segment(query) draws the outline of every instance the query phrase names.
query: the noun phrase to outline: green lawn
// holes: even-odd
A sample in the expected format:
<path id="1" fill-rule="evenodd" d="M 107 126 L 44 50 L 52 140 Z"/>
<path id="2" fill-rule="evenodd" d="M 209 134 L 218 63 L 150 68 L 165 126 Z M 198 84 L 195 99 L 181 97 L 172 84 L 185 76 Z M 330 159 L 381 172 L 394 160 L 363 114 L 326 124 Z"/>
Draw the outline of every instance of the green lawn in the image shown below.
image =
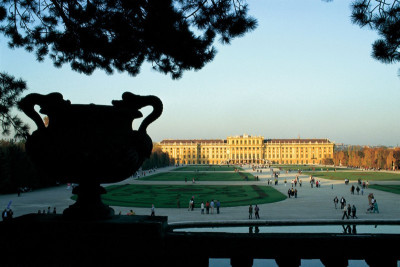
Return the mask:
<path id="1" fill-rule="evenodd" d="M 259 186 L 255 185 L 243 186 L 213 186 L 188 184 L 186 185 L 116 185 L 107 187 L 107 194 L 103 195 L 102 199 L 105 204 L 114 206 L 133 207 L 151 207 L 151 204 L 154 204 L 156 208 L 177 208 L 177 199 L 179 199 L 181 208 L 188 208 L 188 203 L 193 195 L 195 198 L 195 208 L 199 208 L 201 202 L 211 201 L 212 199 L 221 201 L 221 208 L 226 207 L 230 207 L 260 204 L 277 202 L 286 199 L 286 196 L 269 186 Z"/>
<path id="2" fill-rule="evenodd" d="M 400 180 L 400 176 L 399 174 L 380 172 L 371 172 L 367 171 L 363 172 L 364 171 L 350 172 L 336 172 L 330 171 L 328 172 L 305 172 L 302 174 L 311 175 L 326 179 L 338 180 L 342 180 L 346 179 L 353 180 L 357 181 L 358 179 L 372 181 L 395 181 Z"/>
<path id="3" fill-rule="evenodd" d="M 379 190 L 396 194 L 400 194 L 400 185 L 377 185 L 373 184 L 375 185 L 370 185 L 369 188 L 371 188 Z"/>
<path id="4" fill-rule="evenodd" d="M 174 171 L 201 171 L 199 172 L 206 171 L 216 172 L 221 171 L 233 171 L 236 169 L 243 170 L 242 168 L 232 165 L 227 166 L 211 165 L 207 165 L 205 166 L 190 166 L 180 167 L 173 170 Z"/>
<path id="5" fill-rule="evenodd" d="M 227 172 L 229 173 L 221 172 L 165 172 L 147 176 L 141 177 L 140 180 L 159 181 L 185 181 L 185 177 L 187 180 L 187 182 L 192 182 L 192 178 L 194 177 L 196 181 L 244 181 L 244 177 L 247 176 L 249 180 L 255 180 L 255 178 L 252 174 L 239 172 L 240 173 L 234 172 Z"/>
<path id="6" fill-rule="evenodd" d="M 321 171 L 321 167 L 322 169 L 322 171 L 326 171 L 327 169 L 330 171 L 334 171 L 336 168 L 336 171 L 346 171 L 350 170 L 346 168 L 330 167 L 310 165 L 271 165 L 271 167 L 277 168 L 281 167 L 284 170 L 293 170 L 295 171 L 300 170 L 304 172 L 305 171 L 313 171 L 313 167 L 315 170 L 316 171 Z"/>

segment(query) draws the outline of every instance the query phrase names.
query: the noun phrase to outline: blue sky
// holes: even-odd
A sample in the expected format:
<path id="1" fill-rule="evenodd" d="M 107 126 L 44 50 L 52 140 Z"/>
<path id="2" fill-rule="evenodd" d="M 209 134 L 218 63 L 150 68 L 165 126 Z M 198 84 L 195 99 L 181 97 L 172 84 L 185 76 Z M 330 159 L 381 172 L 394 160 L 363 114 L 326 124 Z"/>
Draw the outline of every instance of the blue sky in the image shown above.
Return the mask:
<path id="1" fill-rule="evenodd" d="M 40 63 L 35 60 L 35 56 L 20 49 L 8 50 L 4 36 L 0 38 L 0 69 L 27 81 L 30 93 L 34 92 L 43 94 L 58 91 L 73 103 L 111 104 L 111 100 L 120 99 L 123 92 L 128 91 L 143 95 L 156 95 L 164 102 L 164 111 L 161 117 L 148 127 L 148 132 L 154 142 L 166 139 L 197 139 L 222 138 L 239 134 L 261 135 L 267 138 L 328 138 L 334 142 L 358 145 L 378 145 L 395 146 L 400 144 L 400 125 L 395 118 L 399 114 L 400 80 L 397 74 L 399 64 L 385 65 L 371 58 L 371 45 L 378 37 L 375 32 L 351 24 L 349 1 L 338 0 L 328 3 L 317 0 L 288 1 L 248 0 L 251 15 L 258 19 L 258 28 L 228 45 L 215 44 L 218 52 L 214 60 L 199 71 L 186 72 L 180 80 L 173 80 L 168 76 L 152 71 L 150 64 L 143 64 L 140 75 L 132 77 L 125 73 L 106 74 L 100 70 L 89 76 L 71 71 L 68 64 L 59 69 L 54 68 L 50 60 Z M 148 114 L 152 108 L 144 108 L 143 113 Z M 140 121 L 134 122 L 134 129 L 138 127 Z"/>

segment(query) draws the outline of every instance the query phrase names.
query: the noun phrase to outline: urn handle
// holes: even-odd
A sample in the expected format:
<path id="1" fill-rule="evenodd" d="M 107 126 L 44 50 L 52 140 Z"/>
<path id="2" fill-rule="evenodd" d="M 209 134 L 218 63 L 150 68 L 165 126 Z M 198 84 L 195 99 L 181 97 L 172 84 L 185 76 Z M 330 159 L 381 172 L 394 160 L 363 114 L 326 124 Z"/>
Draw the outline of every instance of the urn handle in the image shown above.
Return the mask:
<path id="1" fill-rule="evenodd" d="M 161 115 L 163 110 L 163 105 L 161 100 L 157 97 L 152 95 L 146 96 L 140 96 L 129 92 L 125 92 L 122 96 L 122 101 L 112 101 L 113 106 L 125 107 L 130 109 L 134 109 L 138 111 L 140 109 L 146 106 L 153 106 L 153 111 L 144 119 L 139 127 L 138 132 L 146 132 L 147 127 Z"/>
<path id="2" fill-rule="evenodd" d="M 64 101 L 62 94 L 58 93 L 51 93 L 47 95 L 43 95 L 35 93 L 32 94 L 29 94 L 25 97 L 18 103 L 18 107 L 30 118 L 34 121 L 37 126 L 39 130 L 45 128 L 45 124 L 39 114 L 34 109 L 35 105 L 39 105 L 41 109 L 40 112 L 45 113 L 43 114 L 49 115 L 49 111 L 51 112 L 52 109 L 59 108 L 64 104 L 70 105 L 70 101 Z"/>

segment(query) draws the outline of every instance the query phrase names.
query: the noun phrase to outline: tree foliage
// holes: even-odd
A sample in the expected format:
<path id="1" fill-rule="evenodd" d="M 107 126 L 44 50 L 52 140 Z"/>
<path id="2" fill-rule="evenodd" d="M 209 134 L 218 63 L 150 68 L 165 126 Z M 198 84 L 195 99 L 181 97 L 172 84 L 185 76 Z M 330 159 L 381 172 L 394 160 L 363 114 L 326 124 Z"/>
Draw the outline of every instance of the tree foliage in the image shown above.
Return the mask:
<path id="1" fill-rule="evenodd" d="M 157 167 L 157 168 L 169 166 L 170 164 L 174 164 L 173 159 L 170 159 L 168 153 L 164 153 L 158 145 L 153 144 L 154 146 L 152 153 L 150 157 L 151 158 L 146 159 L 142 165 L 142 169 L 144 170 L 148 170 Z"/>
<path id="2" fill-rule="evenodd" d="M 349 146 L 347 150 L 335 151 L 333 161 L 335 165 L 339 165 L 356 167 L 360 167 L 370 169 L 370 168 L 391 170 L 395 169 L 399 169 L 400 163 L 400 148 L 373 147 Z"/>
<path id="3" fill-rule="evenodd" d="M 39 175 L 34 165 L 33 165 L 25 151 L 25 147 L 23 142 L 19 142 L 0 140 L 0 193 L 17 193 L 17 188 L 21 187 L 38 188 L 50 185 L 54 185 L 54 181 L 42 175 Z"/>
<path id="4" fill-rule="evenodd" d="M 373 49 L 372 56 L 376 59 L 384 63 L 395 63 L 400 61 L 400 0 L 356 0 L 352 5 L 352 22 L 362 27 L 366 26 L 375 31 L 379 34 L 380 38 L 373 43 L 372 47 Z"/>
<path id="5" fill-rule="evenodd" d="M 12 76 L 5 73 L 0 73 L 0 122 L 2 129 L 2 134 L 8 136 L 13 128 L 15 134 L 13 138 L 25 138 L 27 135 L 29 130 L 29 126 L 23 123 L 21 119 L 16 115 L 11 114 L 12 109 L 16 107 L 19 100 L 19 97 L 23 91 L 27 89 L 24 81 L 20 79 L 16 79 Z"/>
<path id="6" fill-rule="evenodd" d="M 105 70 L 108 74 L 115 70 L 126 71 L 133 76 L 137 75 L 143 62 L 151 62 L 154 69 L 166 74 L 171 74 L 173 78 L 179 78 L 185 70 L 198 70 L 214 58 L 216 51 L 212 44 L 218 35 L 222 43 L 229 43 L 233 38 L 241 36 L 256 27 L 256 20 L 247 15 L 247 6 L 243 0 L 0 0 L 0 31 L 9 38 L 9 47 L 24 47 L 27 51 L 36 53 L 37 58 L 40 62 L 48 55 L 57 68 L 68 62 L 74 71 L 90 74 L 97 68 Z"/>

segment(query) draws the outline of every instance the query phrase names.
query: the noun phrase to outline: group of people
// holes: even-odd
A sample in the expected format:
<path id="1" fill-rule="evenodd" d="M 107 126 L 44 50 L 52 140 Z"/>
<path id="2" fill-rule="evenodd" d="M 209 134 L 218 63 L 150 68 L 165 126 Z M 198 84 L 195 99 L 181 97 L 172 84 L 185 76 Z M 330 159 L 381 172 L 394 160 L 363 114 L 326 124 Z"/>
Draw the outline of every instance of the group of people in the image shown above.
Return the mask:
<path id="1" fill-rule="evenodd" d="M 314 185 L 314 183 L 317 188 L 321 187 L 321 183 L 320 180 L 314 180 L 316 179 L 312 176 L 310 176 L 310 185 L 312 189 Z"/>
<path id="2" fill-rule="evenodd" d="M 369 206 L 367 210 L 367 213 L 379 213 L 379 210 L 377 202 L 373 194 L 374 193 L 370 193 L 368 196 Z"/>
<path id="3" fill-rule="evenodd" d="M 342 220 L 346 217 L 348 220 L 351 216 L 352 219 L 359 218 L 356 216 L 356 212 L 357 210 L 354 204 L 352 206 L 349 204 L 348 203 L 346 207 L 346 201 L 344 197 L 342 196 L 340 200 L 341 209 L 343 212 Z M 334 199 L 334 204 L 336 209 L 339 201 L 337 197 L 337 195 Z"/>
<path id="4" fill-rule="evenodd" d="M 356 213 L 357 210 L 354 204 L 352 206 L 349 204 L 346 205 L 346 201 L 344 197 L 342 196 L 340 200 L 340 208 L 343 212 L 342 220 L 346 217 L 348 220 L 350 217 L 354 219 L 357 218 Z M 335 196 L 334 200 L 333 198 L 335 209 L 337 209 L 339 202 L 339 200 L 337 196 Z"/>
<path id="5" fill-rule="evenodd" d="M 288 197 L 290 198 L 292 197 L 297 198 L 297 188 L 292 188 L 294 187 L 288 189 Z"/>
<path id="6" fill-rule="evenodd" d="M 259 206 L 258 208 L 257 203 L 254 208 L 254 211 L 255 219 L 260 219 L 259 214 Z M 249 219 L 252 219 L 253 217 L 253 207 L 250 203 L 249 210 Z"/>
<path id="7" fill-rule="evenodd" d="M 368 179 L 367 181 L 361 181 L 361 179 L 358 179 L 358 184 L 364 189 L 368 188 L 369 184 L 369 183 Z"/>
<path id="8" fill-rule="evenodd" d="M 363 195 L 364 191 L 362 187 L 360 190 L 360 188 L 357 184 L 356 188 L 353 184 L 350 189 L 351 194 L 355 195 L 354 194 L 355 190 L 359 196 L 359 194 L 361 190 L 361 195 Z"/>
<path id="9" fill-rule="evenodd" d="M 211 200 L 211 202 L 208 201 L 207 200 L 205 205 L 204 202 L 201 202 L 201 214 L 205 214 L 204 212 L 205 210 L 206 214 L 212 214 L 214 213 L 214 209 L 216 209 L 216 213 L 219 214 L 220 212 L 220 201 L 218 200 Z"/>
<path id="10" fill-rule="evenodd" d="M 53 209 L 53 211 L 51 211 L 51 207 L 49 206 L 47 209 L 47 213 L 45 209 L 42 210 L 44 211 L 38 210 L 38 214 L 43 214 L 41 215 L 50 214 L 55 214 L 57 213 L 56 208 L 55 206 Z"/>

